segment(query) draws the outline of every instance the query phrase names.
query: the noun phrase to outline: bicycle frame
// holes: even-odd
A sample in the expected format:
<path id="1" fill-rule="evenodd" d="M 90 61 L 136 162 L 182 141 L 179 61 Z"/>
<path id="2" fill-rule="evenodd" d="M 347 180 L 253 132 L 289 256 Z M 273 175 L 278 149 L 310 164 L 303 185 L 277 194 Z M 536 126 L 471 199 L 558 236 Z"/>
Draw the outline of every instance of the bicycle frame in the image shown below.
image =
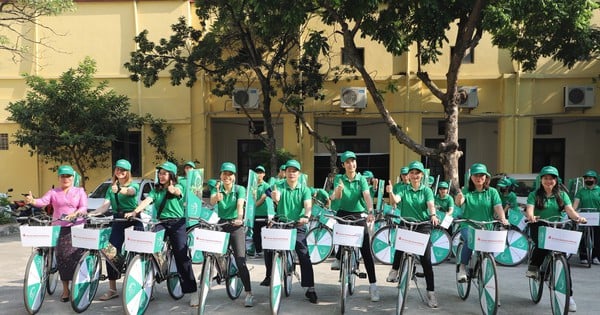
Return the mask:
<path id="1" fill-rule="evenodd" d="M 295 273 L 295 265 L 293 259 L 292 249 L 272 249 L 273 253 L 272 264 L 272 268 L 270 278 L 271 280 L 269 289 L 271 314 L 275 315 L 278 314 L 281 303 L 281 298 L 284 292 L 287 298 L 291 293 L 293 277 Z M 270 221 L 268 225 L 269 229 L 290 229 L 298 227 L 296 222 L 286 222 Z M 291 245 L 295 248 L 295 244 Z"/>

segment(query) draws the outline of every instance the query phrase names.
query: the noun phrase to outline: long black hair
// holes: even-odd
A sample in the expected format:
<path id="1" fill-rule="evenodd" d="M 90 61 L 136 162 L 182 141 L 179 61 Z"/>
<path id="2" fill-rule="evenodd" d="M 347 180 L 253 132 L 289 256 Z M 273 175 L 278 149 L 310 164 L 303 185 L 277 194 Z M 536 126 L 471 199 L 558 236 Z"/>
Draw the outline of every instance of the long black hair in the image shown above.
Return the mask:
<path id="1" fill-rule="evenodd" d="M 535 194 L 535 208 L 542 211 L 545 207 L 545 203 L 548 199 L 546 195 L 544 187 L 541 184 L 541 176 L 540 179 L 540 184 Z M 557 183 L 552 189 L 552 194 L 556 199 L 560 211 L 564 210 L 564 201 L 561 196 L 557 176 L 551 175 Z"/>

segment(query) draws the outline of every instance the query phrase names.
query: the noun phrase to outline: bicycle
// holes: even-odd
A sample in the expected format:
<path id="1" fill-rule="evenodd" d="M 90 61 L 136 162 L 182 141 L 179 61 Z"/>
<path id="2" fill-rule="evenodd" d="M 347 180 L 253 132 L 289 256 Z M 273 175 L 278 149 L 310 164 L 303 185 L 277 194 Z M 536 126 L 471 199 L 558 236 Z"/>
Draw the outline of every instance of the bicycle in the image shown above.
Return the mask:
<path id="1" fill-rule="evenodd" d="M 76 228 L 72 228 L 72 243 L 74 247 L 85 248 L 85 251 L 76 265 L 73 280 L 70 287 L 70 299 L 73 310 L 78 313 L 84 312 L 91 304 L 97 292 L 99 281 L 108 279 L 107 275 L 103 274 L 102 260 L 104 260 L 116 270 L 122 273 L 126 271 L 128 263 L 133 257 L 133 252 L 127 252 L 120 264 L 115 261 L 120 259 L 122 253 L 115 253 L 115 258 L 110 258 L 108 253 L 111 228 L 107 226 L 113 222 L 126 222 L 131 220 L 110 217 L 88 217 L 86 224 L 82 229 Z M 143 222 L 141 219 L 135 218 L 133 219 Z"/>
<path id="2" fill-rule="evenodd" d="M 161 221 L 146 221 L 142 220 L 147 230 L 145 231 L 136 231 L 132 227 L 125 229 L 125 250 L 134 254 L 129 263 L 125 272 L 123 283 L 122 296 L 122 300 L 125 314 L 130 315 L 134 314 L 139 315 L 145 312 L 152 297 L 154 285 L 157 282 L 167 281 L 167 288 L 171 297 L 177 300 L 183 297 L 180 281 L 170 243 L 164 235 L 164 230 L 157 232 L 151 231 L 155 226 L 161 223 Z"/>
<path id="3" fill-rule="evenodd" d="M 539 303 L 543 292 L 543 285 L 546 281 L 550 294 L 550 303 L 553 314 L 567 314 L 569 307 L 569 300 L 571 289 L 571 279 L 567 259 L 565 252 L 550 248 L 546 248 L 549 252 L 544 259 L 543 263 L 538 270 L 537 276 L 528 280 L 529 284 L 531 300 L 535 303 Z M 577 226 L 573 220 L 556 221 L 552 221 L 541 219 L 537 219 L 538 222 L 542 222 L 553 228 L 563 228 L 569 223 L 573 223 L 570 229 L 576 230 Z M 581 238 L 581 232 L 564 230 L 564 232 L 574 233 L 578 233 Z M 531 246 L 530 257 L 532 252 L 535 246 Z M 573 251 L 577 251 L 577 245 L 573 247 Z M 539 232 L 540 239 L 544 237 Z"/>
<path id="4" fill-rule="evenodd" d="M 362 279 L 367 277 L 366 273 L 359 271 L 359 264 L 358 264 L 360 252 L 359 250 L 362 244 L 364 233 L 364 226 L 355 226 L 354 224 L 365 221 L 365 217 L 352 220 L 347 219 L 333 215 L 324 215 L 336 219 L 338 223 L 334 224 L 333 235 L 333 241 L 334 245 L 340 245 L 338 250 L 341 254 L 340 259 L 340 307 L 342 315 L 345 311 L 347 295 L 354 295 L 356 276 Z"/>
<path id="5" fill-rule="evenodd" d="M 50 295 L 54 293 L 58 283 L 59 276 L 54 249 L 56 245 L 60 231 L 60 226 L 51 226 L 52 222 L 57 221 L 47 216 L 35 217 L 18 217 L 17 221 L 23 224 L 20 228 L 21 241 L 23 246 L 29 247 L 33 247 L 33 251 L 29 258 L 26 266 L 23 284 L 23 295 L 25 308 L 29 314 L 36 314 L 40 309 L 43 303 L 46 292 Z"/>
<path id="6" fill-rule="evenodd" d="M 398 216 L 391 213 L 382 214 L 382 219 L 380 219 L 382 227 L 375 232 L 371 240 L 371 252 L 375 260 L 380 263 L 386 265 L 391 265 L 393 261 L 395 249 L 394 248 L 394 241 L 396 234 L 396 229 L 399 225 Z"/>
<path id="7" fill-rule="evenodd" d="M 593 261 L 594 235 L 594 227 L 596 226 L 590 225 L 584 225 L 580 224 L 579 226 L 582 230 L 582 242 L 584 242 L 584 246 L 587 259 L 587 267 L 590 269 Z M 595 213 L 599 210 L 595 208 L 580 208 L 579 211 L 581 213 Z"/>
<path id="8" fill-rule="evenodd" d="M 417 279 L 416 280 L 417 275 L 415 262 L 418 258 L 418 252 L 425 252 L 429 239 L 429 235 L 421 233 L 418 234 L 422 234 L 421 239 L 415 240 L 409 240 L 411 249 L 410 253 L 407 248 L 403 252 L 401 259 L 398 287 L 398 291 L 396 307 L 396 314 L 402 314 L 404 309 L 405 304 L 410 281 L 414 281 L 415 284 L 422 301 L 426 302 L 418 286 Z M 400 218 L 402 228 L 412 232 L 419 233 L 415 232 L 418 227 L 424 225 L 431 225 L 431 221 L 424 221 L 418 222 Z M 418 247 L 414 245 L 418 243 Z"/>
<path id="9" fill-rule="evenodd" d="M 298 277 L 295 269 L 296 265 L 294 255 L 297 222 L 283 222 L 271 220 L 267 228 L 262 231 L 263 243 L 263 248 L 273 251 L 272 268 L 270 278 L 271 280 L 269 290 L 271 314 L 276 315 L 279 311 L 281 298 L 283 294 L 287 297 L 291 294 L 293 278 L 294 274 Z M 274 241 L 267 241 L 270 239 Z"/>
<path id="10" fill-rule="evenodd" d="M 238 273 L 238 269 L 235 260 L 233 250 L 229 245 L 229 233 L 220 231 L 222 226 L 231 224 L 231 221 L 225 221 L 221 223 L 211 223 L 201 218 L 189 218 L 199 221 L 196 225 L 190 227 L 193 238 L 192 247 L 196 250 L 200 250 L 205 255 L 199 282 L 199 301 L 198 314 L 205 314 L 206 300 L 211 288 L 211 284 L 214 279 L 219 284 L 225 281 L 227 295 L 233 300 L 237 299 L 240 296 L 243 289 L 243 285 Z M 213 273 L 216 269 L 216 275 Z"/>
<path id="11" fill-rule="evenodd" d="M 456 254 L 457 259 L 456 264 L 456 280 L 458 295 L 462 300 L 466 300 L 470 294 L 471 283 L 478 287 L 479 299 L 480 304 L 483 314 L 496 314 L 499 306 L 499 300 L 497 272 L 496 264 L 492 253 L 487 251 L 479 250 L 479 244 L 484 243 L 492 243 L 505 245 L 506 240 L 506 231 L 483 231 L 491 234 L 484 236 L 474 236 L 469 238 L 473 241 L 468 245 L 474 249 L 467 268 L 467 280 L 462 282 L 459 278 L 459 273 L 461 261 L 462 249 L 466 244 L 462 238 L 457 247 Z M 479 221 L 467 219 L 459 219 L 454 222 L 470 222 L 481 228 L 473 232 L 485 230 L 485 226 L 491 224 L 499 223 L 500 221 L 496 220 L 488 221 Z M 503 232 L 505 233 L 495 235 L 493 233 Z"/>
<path id="12" fill-rule="evenodd" d="M 308 226 L 309 226 L 308 231 L 306 234 L 306 239 L 311 262 L 314 265 L 321 263 L 329 257 L 333 251 L 333 238 L 332 227 L 335 222 L 331 219 L 325 216 L 325 214 L 333 214 L 330 210 L 313 205 L 312 214 Z"/>
<path id="13" fill-rule="evenodd" d="M 511 267 L 519 265 L 527 259 L 530 245 L 527 234 L 521 229 L 522 222 L 524 222 L 524 216 L 520 209 L 508 209 L 508 218 L 510 225 L 507 231 L 506 246 L 505 250 L 502 252 L 494 253 L 494 257 L 497 264 L 503 266 Z"/>

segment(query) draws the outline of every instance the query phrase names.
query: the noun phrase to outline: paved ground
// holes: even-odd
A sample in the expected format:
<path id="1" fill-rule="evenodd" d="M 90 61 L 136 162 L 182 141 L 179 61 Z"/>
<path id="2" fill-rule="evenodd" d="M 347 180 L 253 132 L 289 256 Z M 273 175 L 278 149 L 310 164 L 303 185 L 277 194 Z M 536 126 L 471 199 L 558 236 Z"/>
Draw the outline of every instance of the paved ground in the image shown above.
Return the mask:
<path id="1" fill-rule="evenodd" d="M 2 236 L 0 240 L 0 314 L 26 314 L 22 299 L 22 285 L 23 275 L 30 249 L 21 247 L 18 236 Z M 476 294 L 472 294 L 466 301 L 462 301 L 456 294 L 453 263 L 445 263 L 434 268 L 436 283 L 436 291 L 440 305 L 438 309 L 429 309 L 420 299 L 417 291 L 414 287 L 408 294 L 406 314 L 481 314 Z M 291 296 L 283 300 L 280 314 L 328 315 L 339 314 L 337 272 L 329 271 L 329 260 L 315 267 L 316 288 L 319 299 L 318 305 L 314 305 L 305 300 L 303 290 L 295 283 Z M 498 267 L 502 307 L 497 314 L 551 314 L 546 290 L 540 304 L 536 305 L 530 301 L 527 281 L 524 275 L 526 267 L 522 265 L 514 268 Z M 269 314 L 267 287 L 258 286 L 264 275 L 264 267 L 261 259 L 250 259 L 252 284 L 256 298 L 256 306 L 252 308 L 243 308 L 243 299 L 232 301 L 227 297 L 223 286 L 216 286 L 209 296 L 208 314 Z M 377 303 L 369 302 L 367 280 L 358 279 L 356 294 L 348 299 L 348 314 L 391 314 L 395 309 L 396 288 L 385 281 L 389 266 L 377 265 L 376 269 L 381 293 L 381 301 Z M 575 296 L 578 307 L 577 314 L 598 314 L 600 310 L 598 290 L 600 283 L 600 266 L 593 265 L 590 270 L 574 263 L 572 268 Z M 185 297 L 179 301 L 172 300 L 168 294 L 165 286 L 162 282 L 157 287 L 155 300 L 151 302 L 146 314 L 196 314 L 197 309 L 188 306 L 189 298 Z M 62 303 L 58 300 L 61 290 L 60 285 L 54 296 L 47 296 L 39 314 L 75 314 L 68 303 Z M 115 299 L 107 302 L 95 301 L 86 312 L 90 314 L 122 314 L 121 299 Z M 99 293 L 106 291 L 107 282 L 101 282 Z M 418 285 L 424 293 L 424 282 L 421 278 Z M 201 267 L 196 265 L 195 270 L 199 273 Z"/>

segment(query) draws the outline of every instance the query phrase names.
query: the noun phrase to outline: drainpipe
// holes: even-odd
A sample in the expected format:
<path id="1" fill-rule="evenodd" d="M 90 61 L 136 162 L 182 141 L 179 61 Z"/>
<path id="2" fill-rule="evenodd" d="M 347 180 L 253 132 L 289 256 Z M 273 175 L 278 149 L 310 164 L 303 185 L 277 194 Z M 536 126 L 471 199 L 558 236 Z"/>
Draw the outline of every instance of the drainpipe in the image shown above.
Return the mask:
<path id="1" fill-rule="evenodd" d="M 514 113 L 513 128 L 514 132 L 513 147 L 513 163 L 512 161 L 513 166 L 512 168 L 515 173 L 519 173 L 520 171 L 518 168 L 518 152 L 517 154 L 518 148 L 519 127 L 520 111 L 520 88 L 521 81 L 520 83 L 522 69 L 521 68 L 521 63 L 517 63 L 517 69 L 515 79 L 515 90 Z"/>

